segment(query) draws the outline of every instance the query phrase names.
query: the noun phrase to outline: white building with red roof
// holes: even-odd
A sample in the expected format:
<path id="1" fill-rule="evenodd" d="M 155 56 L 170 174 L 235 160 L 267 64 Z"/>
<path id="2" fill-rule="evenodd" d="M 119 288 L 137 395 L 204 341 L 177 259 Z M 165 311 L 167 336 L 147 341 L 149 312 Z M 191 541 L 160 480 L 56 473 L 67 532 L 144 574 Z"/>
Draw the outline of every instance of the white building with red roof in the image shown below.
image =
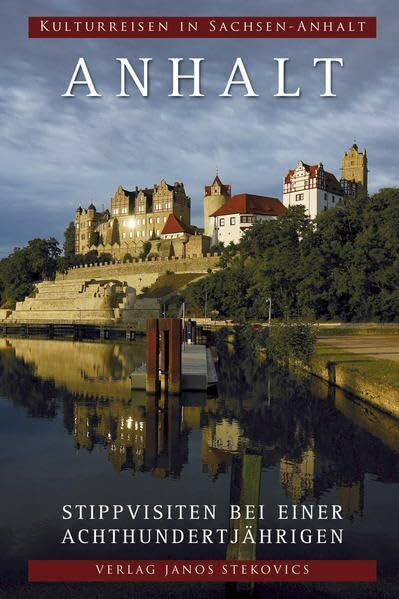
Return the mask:
<path id="1" fill-rule="evenodd" d="M 210 238 L 204 235 L 202 230 L 195 226 L 186 224 L 174 214 L 170 214 L 161 232 L 161 239 L 160 243 L 155 242 L 157 247 L 157 252 L 164 257 L 169 257 L 194 258 L 206 255 L 210 250 Z"/>
<path id="2" fill-rule="evenodd" d="M 308 214 L 313 219 L 323 211 L 335 206 L 339 199 L 345 195 L 340 183 L 334 175 L 324 170 L 322 163 L 313 165 L 309 165 L 299 161 L 294 169 L 288 171 L 284 179 L 283 188 L 283 203 L 286 208 L 295 205 L 304 205 Z"/>
<path id="3" fill-rule="evenodd" d="M 256 222 L 262 220 L 275 219 L 286 211 L 284 205 L 276 198 L 250 194 L 240 194 L 234 196 L 227 200 L 225 204 L 216 210 L 211 216 L 214 220 L 214 229 L 216 238 L 213 242 L 223 242 L 226 246 L 231 242 L 238 243 L 244 232 Z"/>
<path id="4" fill-rule="evenodd" d="M 175 239 L 187 236 L 188 235 L 194 235 L 202 233 L 203 231 L 192 225 L 188 225 L 181 220 L 172 213 L 168 217 L 164 226 L 161 232 L 161 239 Z"/>

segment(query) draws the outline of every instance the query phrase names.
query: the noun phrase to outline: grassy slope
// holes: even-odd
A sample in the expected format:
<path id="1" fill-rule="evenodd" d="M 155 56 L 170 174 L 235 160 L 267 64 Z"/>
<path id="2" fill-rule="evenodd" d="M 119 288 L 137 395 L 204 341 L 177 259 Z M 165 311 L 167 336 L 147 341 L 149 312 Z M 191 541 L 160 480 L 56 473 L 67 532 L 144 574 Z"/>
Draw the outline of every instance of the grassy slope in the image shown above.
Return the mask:
<path id="1" fill-rule="evenodd" d="M 319 327 L 318 334 L 321 336 L 356 335 L 368 336 L 377 335 L 399 335 L 399 324 L 389 324 L 389 326 L 371 325 L 364 324 L 360 326 L 352 325 L 350 323 L 339 326 L 325 327 Z"/>
<path id="2" fill-rule="evenodd" d="M 323 343 L 317 346 L 316 357 L 321 358 L 326 362 L 330 361 L 337 364 L 344 370 L 358 374 L 366 378 L 371 382 L 392 387 L 399 391 L 399 363 L 393 361 L 382 359 L 377 359 L 367 356 L 348 352 Z"/>
<path id="3" fill-rule="evenodd" d="M 180 290 L 193 281 L 202 277 L 205 276 L 197 273 L 184 273 L 178 274 L 161 275 L 157 280 L 141 297 L 160 298 L 165 297 L 165 296 Z"/>

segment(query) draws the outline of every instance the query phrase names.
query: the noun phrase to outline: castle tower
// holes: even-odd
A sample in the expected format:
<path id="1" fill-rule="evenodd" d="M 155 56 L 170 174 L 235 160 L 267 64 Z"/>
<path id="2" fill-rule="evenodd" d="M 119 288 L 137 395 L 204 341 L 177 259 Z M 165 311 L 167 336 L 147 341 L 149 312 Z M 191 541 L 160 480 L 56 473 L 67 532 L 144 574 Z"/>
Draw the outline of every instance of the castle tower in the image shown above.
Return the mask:
<path id="1" fill-rule="evenodd" d="M 355 142 L 350 149 L 345 152 L 342 158 L 342 179 L 345 181 L 357 183 L 363 191 L 368 192 L 368 173 L 367 154 L 365 149 L 360 153 Z"/>
<path id="2" fill-rule="evenodd" d="M 231 185 L 222 183 L 218 175 L 215 178 L 211 185 L 205 186 L 204 191 L 203 209 L 204 213 L 204 231 L 205 235 L 213 238 L 214 234 L 214 219 L 209 216 L 215 212 L 215 211 L 224 205 L 231 196 Z"/>
<path id="3" fill-rule="evenodd" d="M 91 203 L 87 210 L 80 207 L 75 213 L 75 217 L 74 221 L 75 227 L 75 255 L 84 254 L 90 251 L 93 241 L 93 237 L 99 216 L 93 203 Z"/>

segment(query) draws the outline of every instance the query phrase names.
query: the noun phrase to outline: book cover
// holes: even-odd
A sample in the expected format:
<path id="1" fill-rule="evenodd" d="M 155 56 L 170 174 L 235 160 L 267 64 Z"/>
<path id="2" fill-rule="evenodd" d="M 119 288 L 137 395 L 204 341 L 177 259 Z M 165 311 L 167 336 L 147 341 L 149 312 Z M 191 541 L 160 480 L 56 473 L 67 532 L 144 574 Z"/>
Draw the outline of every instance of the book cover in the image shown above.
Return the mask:
<path id="1" fill-rule="evenodd" d="M 1 598 L 140 597 L 396 598 L 399 594 L 397 553 L 399 417 L 399 200 L 397 168 L 397 6 L 385 0 L 232 2 L 123 2 L 2 0 L 1 8 L 1 179 L 0 260 Z"/>

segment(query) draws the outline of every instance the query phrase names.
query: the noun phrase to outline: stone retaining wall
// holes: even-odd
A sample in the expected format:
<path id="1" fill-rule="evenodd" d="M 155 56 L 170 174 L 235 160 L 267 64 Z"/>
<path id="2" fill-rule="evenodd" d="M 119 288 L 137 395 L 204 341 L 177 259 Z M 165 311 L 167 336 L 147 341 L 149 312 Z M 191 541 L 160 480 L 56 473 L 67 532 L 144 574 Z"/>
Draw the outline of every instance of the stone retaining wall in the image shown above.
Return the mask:
<path id="1" fill-rule="evenodd" d="M 45 281 L 37 284 L 32 294 L 21 302 L 17 302 L 16 307 L 3 322 L 28 324 L 33 323 L 104 323 L 143 323 L 149 318 L 159 317 L 159 303 L 156 299 L 146 298 L 137 298 L 135 290 L 124 283 L 114 279 L 102 280 L 67 280 Z M 87 268 L 82 271 L 87 273 Z"/>
<path id="2" fill-rule="evenodd" d="M 399 394 L 397 390 L 391 387 L 371 382 L 359 374 L 347 370 L 331 362 L 327 363 L 324 359 L 314 358 L 306 369 L 312 374 L 344 390 L 392 416 L 399 419 Z"/>
<path id="3" fill-rule="evenodd" d="M 12 311 L 7 309 L 0 309 L 0 321 L 4 320 L 10 315 Z"/>
<path id="4" fill-rule="evenodd" d="M 172 258 L 143 260 L 127 263 L 114 262 L 101 265 L 91 265 L 83 267 L 76 267 L 69 269 L 66 274 L 57 273 L 56 280 L 71 281 L 75 279 L 95 280 L 110 279 L 117 279 L 125 282 L 139 293 L 145 287 L 149 287 L 162 275 L 168 272 L 179 273 L 197 273 L 202 274 L 207 273 L 209 269 L 214 270 L 218 269 L 219 255 L 209 255 L 204 257 L 192 258 Z"/>

